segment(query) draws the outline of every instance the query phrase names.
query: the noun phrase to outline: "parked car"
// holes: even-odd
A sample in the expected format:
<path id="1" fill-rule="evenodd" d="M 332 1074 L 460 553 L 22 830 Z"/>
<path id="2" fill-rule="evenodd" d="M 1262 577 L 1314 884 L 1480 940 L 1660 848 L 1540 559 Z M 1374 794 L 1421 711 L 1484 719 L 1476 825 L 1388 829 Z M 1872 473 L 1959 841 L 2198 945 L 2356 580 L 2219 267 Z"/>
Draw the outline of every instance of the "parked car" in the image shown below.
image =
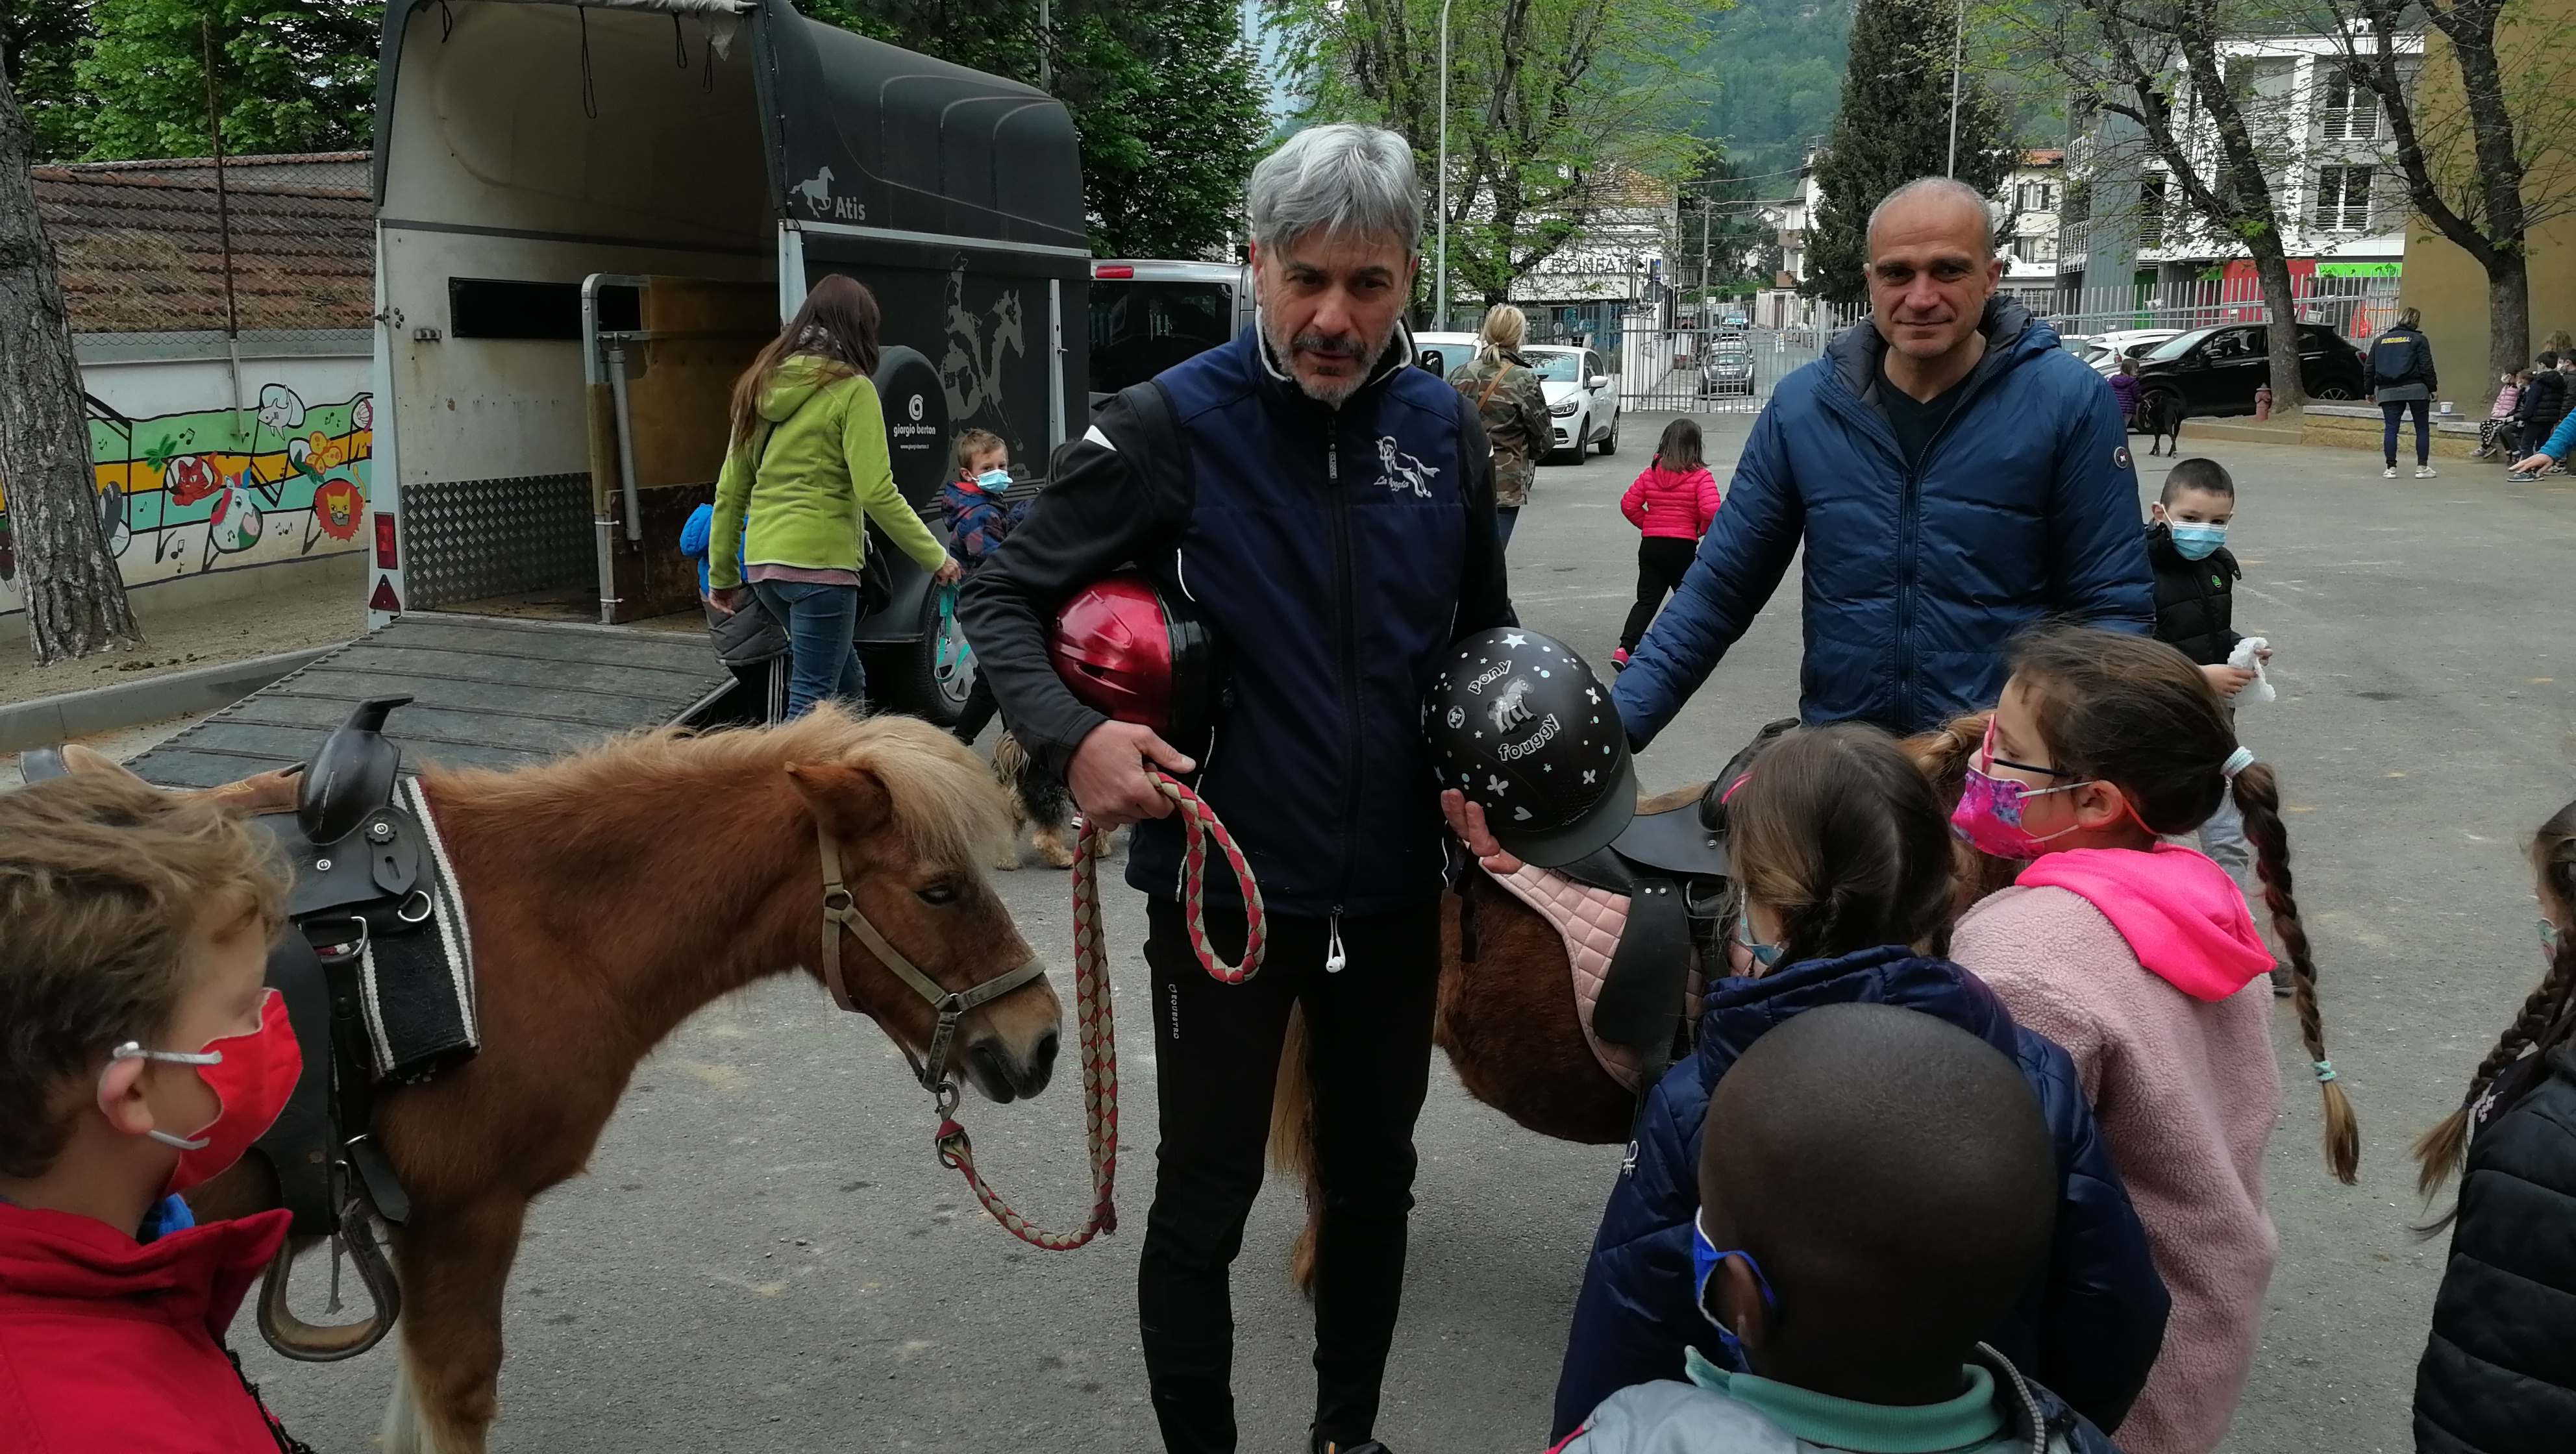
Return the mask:
<path id="1" fill-rule="evenodd" d="M 2135 365 L 2143 397 L 2161 392 L 2179 397 L 2185 417 L 2251 414 L 2255 409 L 2255 391 L 2268 382 L 2268 336 L 2265 324 L 2229 324 L 2183 333 L 2152 349 Z M 2302 383 L 2309 397 L 2322 400 L 2348 400 L 2363 397 L 2365 372 L 2361 350 L 2330 327 L 2318 324 L 2298 324 Z"/>
<path id="2" fill-rule="evenodd" d="M 1728 339 L 1718 342 L 1705 357 L 1700 370 L 1699 394 L 1704 397 L 1738 394 L 1750 397 L 1755 393 L 1755 367 L 1751 350 L 1739 339 Z"/>
<path id="3" fill-rule="evenodd" d="M 1445 378 L 1470 361 L 1480 348 L 1480 337 L 1474 333 L 1452 332 L 1417 332 L 1413 334 L 1416 364 Z"/>
<path id="4" fill-rule="evenodd" d="M 1749 326 L 1749 318 L 1741 311 L 1724 314 L 1720 321 L 1720 328 L 1739 331 Z"/>
<path id="5" fill-rule="evenodd" d="M 1552 421 L 1556 457 L 1570 454 L 1577 460 L 1595 446 L 1605 455 L 1616 453 L 1619 412 L 1618 381 L 1607 373 L 1596 350 L 1557 345 L 1530 345 L 1521 350 L 1534 370 L 1539 373 Z"/>
<path id="6" fill-rule="evenodd" d="M 2111 374 L 2122 357 L 2128 357 L 2133 364 L 2154 348 L 2180 335 L 2185 330 L 2173 328 L 2121 330 L 2090 336 L 2077 354 L 2105 377 Z"/>

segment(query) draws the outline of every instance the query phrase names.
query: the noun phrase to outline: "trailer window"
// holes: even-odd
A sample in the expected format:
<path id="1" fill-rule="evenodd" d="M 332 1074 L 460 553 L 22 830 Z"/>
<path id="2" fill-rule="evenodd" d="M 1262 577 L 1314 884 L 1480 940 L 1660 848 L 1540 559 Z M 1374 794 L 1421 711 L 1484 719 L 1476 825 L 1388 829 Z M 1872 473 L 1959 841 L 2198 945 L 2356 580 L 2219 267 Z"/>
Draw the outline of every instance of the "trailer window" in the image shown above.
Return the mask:
<path id="1" fill-rule="evenodd" d="M 1094 280 L 1089 289 L 1090 389 L 1109 394 L 1147 379 L 1199 353 L 1226 344 L 1234 334 L 1232 289 L 1222 283 Z"/>
<path id="2" fill-rule="evenodd" d="M 449 281 L 449 337 L 464 339 L 550 340 L 577 341 L 582 337 L 580 284 L 451 277 Z M 612 286 L 601 289 L 601 326 L 604 330 L 631 331 L 640 327 L 640 305 L 636 288 Z"/>

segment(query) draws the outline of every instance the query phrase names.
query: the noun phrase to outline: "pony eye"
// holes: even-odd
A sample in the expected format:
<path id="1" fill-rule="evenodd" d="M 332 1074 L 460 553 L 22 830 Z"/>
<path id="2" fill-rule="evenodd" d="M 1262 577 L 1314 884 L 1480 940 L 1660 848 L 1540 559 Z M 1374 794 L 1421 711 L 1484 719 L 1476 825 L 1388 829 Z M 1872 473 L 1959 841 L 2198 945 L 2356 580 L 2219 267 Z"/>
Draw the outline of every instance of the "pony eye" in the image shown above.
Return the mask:
<path id="1" fill-rule="evenodd" d="M 925 903 L 935 906 L 945 906 L 954 902 L 957 898 L 958 892 L 955 885 L 943 882 L 916 891 L 917 897 Z"/>

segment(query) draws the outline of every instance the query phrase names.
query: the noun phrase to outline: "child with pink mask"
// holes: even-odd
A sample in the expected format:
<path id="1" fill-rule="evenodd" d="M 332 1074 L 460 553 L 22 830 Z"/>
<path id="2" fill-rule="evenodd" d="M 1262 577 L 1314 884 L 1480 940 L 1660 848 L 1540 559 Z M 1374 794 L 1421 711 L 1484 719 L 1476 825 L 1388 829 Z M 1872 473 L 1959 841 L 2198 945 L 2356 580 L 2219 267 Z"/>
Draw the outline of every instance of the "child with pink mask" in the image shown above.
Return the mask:
<path id="1" fill-rule="evenodd" d="M 2289 952 L 2300 1032 L 2324 1096 L 2328 1164 L 2342 1182 L 2354 1180 L 2358 1133 L 2322 1041 L 2312 958 L 2293 897 L 2275 775 L 2237 744 L 2226 708 L 2199 668 L 2177 649 L 2145 637 L 2066 626 L 2039 629 L 2014 643 L 2011 675 L 1982 744 L 1971 749 L 1953 828 L 1977 850 L 2029 866 L 1959 920 L 1951 953 L 1997 992 L 2017 1019 L 2069 1051 L 2145 1227 L 2152 1257 L 2173 1298 L 2163 1349 L 2117 1437 L 2128 1454 L 2208 1454 L 2221 1443 L 2250 1368 L 2258 1317 L 2278 1245 L 2265 1205 L 2261 1163 L 2281 1092 L 2268 1031 L 2271 960 L 2232 879 L 2206 856 L 2166 839 L 2198 828 L 2233 784 L 2277 935 Z"/>

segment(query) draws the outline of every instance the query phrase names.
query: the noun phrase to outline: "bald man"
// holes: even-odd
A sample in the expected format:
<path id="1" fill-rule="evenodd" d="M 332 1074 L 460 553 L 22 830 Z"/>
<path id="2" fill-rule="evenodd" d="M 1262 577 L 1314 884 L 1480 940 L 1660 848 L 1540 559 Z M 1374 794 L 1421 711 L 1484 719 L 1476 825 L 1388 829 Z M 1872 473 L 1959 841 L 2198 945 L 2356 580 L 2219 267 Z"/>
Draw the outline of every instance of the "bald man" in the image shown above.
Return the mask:
<path id="1" fill-rule="evenodd" d="M 1649 743 L 1703 683 L 1778 587 L 1792 559 L 1805 544 L 1800 718 L 1807 725 L 1861 719 L 1905 735 L 1996 703 L 2005 676 L 2002 646 L 2021 627 L 2054 616 L 2141 634 L 2153 628 L 2152 578 L 2124 422 L 2107 384 L 2018 303 L 1995 292 L 2006 263 L 1995 254 L 1987 204 L 1971 187 L 1926 177 L 1890 192 L 1870 218 L 1866 274 L 1873 314 L 1831 341 L 1824 357 L 1782 379 L 1746 441 L 1726 501 L 1672 602 L 1639 645 L 1614 692 L 1634 744 Z"/>

